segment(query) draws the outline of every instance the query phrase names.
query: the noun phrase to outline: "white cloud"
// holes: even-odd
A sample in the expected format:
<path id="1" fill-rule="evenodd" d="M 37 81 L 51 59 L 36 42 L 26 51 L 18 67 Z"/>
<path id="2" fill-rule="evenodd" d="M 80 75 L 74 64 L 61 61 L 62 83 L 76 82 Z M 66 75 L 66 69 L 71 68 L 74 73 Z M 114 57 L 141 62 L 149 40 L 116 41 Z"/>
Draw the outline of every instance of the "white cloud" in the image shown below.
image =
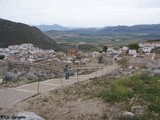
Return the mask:
<path id="1" fill-rule="evenodd" d="M 0 17 L 5 19 L 9 19 L 15 21 L 21 22 L 29 24 L 56 24 L 54 23 L 61 24 L 67 26 L 99 26 L 124 24 L 129 25 L 145 23 L 158 23 L 160 20 L 160 1 L 158 0 L 0 0 Z"/>

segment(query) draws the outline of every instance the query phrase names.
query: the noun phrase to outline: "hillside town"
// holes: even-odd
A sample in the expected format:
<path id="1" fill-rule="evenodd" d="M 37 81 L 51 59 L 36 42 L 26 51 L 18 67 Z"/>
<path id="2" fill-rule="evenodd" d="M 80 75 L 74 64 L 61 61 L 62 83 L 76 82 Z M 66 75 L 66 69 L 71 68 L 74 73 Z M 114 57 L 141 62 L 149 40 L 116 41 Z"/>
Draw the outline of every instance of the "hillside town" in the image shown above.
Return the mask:
<path id="1" fill-rule="evenodd" d="M 86 53 L 82 52 L 77 48 L 68 49 L 66 52 L 56 52 L 53 50 L 43 50 L 34 46 L 33 44 L 29 43 L 30 44 L 12 45 L 7 48 L 0 48 L 0 55 L 5 57 L 0 61 L 1 67 L 1 76 L 4 76 L 5 72 L 12 72 L 16 70 L 15 74 L 19 72 L 17 71 L 21 71 L 18 67 L 16 68 L 6 68 L 6 65 L 11 64 L 21 63 L 21 67 L 20 68 L 23 68 L 25 64 L 28 64 L 32 66 L 36 66 L 34 68 L 29 67 L 27 71 L 23 70 L 24 71 L 20 73 L 28 72 L 32 72 L 32 74 L 38 74 L 40 77 L 42 73 L 46 73 L 42 75 L 44 76 L 49 76 L 53 74 L 53 72 L 55 77 L 58 73 L 54 71 L 51 71 L 46 70 L 46 68 L 55 69 L 53 70 L 58 69 L 56 70 L 61 69 L 61 73 L 65 65 L 69 65 L 69 68 L 72 69 L 76 66 L 81 67 L 86 66 L 90 64 L 94 65 L 95 64 L 106 64 L 104 65 L 111 64 L 116 63 L 116 62 L 125 58 L 127 59 L 130 66 L 146 66 L 150 68 L 160 67 L 160 53 L 156 51 L 160 50 L 160 42 L 153 42 L 155 41 L 151 42 L 139 43 L 139 49 L 137 50 L 133 49 L 129 49 L 129 47 L 123 46 L 124 47 L 118 49 L 116 48 L 109 48 L 105 51 L 99 52 L 100 51 L 90 52 Z M 37 66 L 39 66 L 42 70 L 42 64 L 45 68 L 43 71 L 37 72 L 38 70 Z"/>
<path id="2" fill-rule="evenodd" d="M 132 57 L 140 57 L 138 56 L 144 57 L 148 55 L 149 56 L 153 56 L 150 58 L 154 59 L 158 60 L 159 53 L 155 51 L 156 52 L 151 52 L 160 48 L 160 42 L 146 42 L 144 43 L 139 43 L 139 47 L 138 51 L 133 49 L 129 49 L 129 47 L 123 46 L 123 47 L 118 49 L 112 48 L 108 48 L 106 52 L 100 53 L 99 51 L 87 53 L 83 53 L 77 48 L 69 49 L 65 52 L 56 52 L 53 50 L 43 50 L 39 48 L 32 46 L 34 45 L 30 43 L 28 44 L 14 45 L 7 47 L 9 48 L 0 48 L 0 55 L 4 55 L 4 60 L 12 61 L 27 62 L 32 63 L 36 63 L 40 62 L 41 63 L 45 63 L 45 61 L 49 63 L 53 63 L 53 64 L 59 61 L 60 63 L 60 61 L 67 64 L 72 63 L 86 63 L 93 60 L 94 59 L 99 58 L 102 54 L 109 55 L 110 55 L 116 60 L 122 59 L 123 56 L 128 55 Z M 154 54 L 154 58 L 153 57 Z"/>
<path id="3" fill-rule="evenodd" d="M 4 57 L 4 61 L 14 61 L 31 63 L 43 64 L 47 64 L 53 66 L 57 66 L 61 64 L 84 64 L 95 61 L 99 62 L 108 63 L 106 64 L 116 61 L 114 60 L 119 60 L 127 56 L 131 58 L 141 58 L 159 61 L 160 57 L 160 53 L 159 52 L 155 52 L 160 48 L 160 42 L 147 42 L 143 43 L 139 43 L 139 47 L 138 51 L 133 49 L 129 49 L 129 47 L 123 46 L 124 47 L 118 49 L 116 48 L 108 48 L 107 51 L 100 52 L 98 51 L 86 53 L 81 52 L 78 48 L 75 48 L 69 49 L 65 52 L 56 52 L 53 50 L 43 50 L 39 48 L 32 46 L 34 45 L 30 43 L 28 44 L 14 45 L 7 47 L 9 48 L 0 48 L 0 55 L 3 55 Z"/>

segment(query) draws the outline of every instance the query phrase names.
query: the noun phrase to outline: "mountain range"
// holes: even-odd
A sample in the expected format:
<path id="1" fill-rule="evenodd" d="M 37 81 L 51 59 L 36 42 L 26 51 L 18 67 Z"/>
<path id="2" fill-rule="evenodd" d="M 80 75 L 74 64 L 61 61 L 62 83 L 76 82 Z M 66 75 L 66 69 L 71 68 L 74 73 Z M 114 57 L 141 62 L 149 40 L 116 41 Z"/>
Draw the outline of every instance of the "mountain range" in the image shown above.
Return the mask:
<path id="1" fill-rule="evenodd" d="M 73 29 L 69 29 L 66 31 L 60 31 L 52 30 L 44 32 L 47 35 L 52 38 L 57 37 L 59 39 L 61 38 L 66 39 L 66 36 L 68 40 L 69 38 L 70 37 L 75 38 L 79 37 L 83 38 L 86 37 L 86 38 L 90 37 L 94 38 L 99 37 L 107 39 L 113 39 L 111 40 L 119 39 L 124 40 L 122 39 L 127 39 L 145 40 L 159 39 L 160 37 L 160 24 L 151 24 L 149 25 L 143 25 L 125 26 L 116 26 L 100 28 L 85 28 Z"/>
<path id="2" fill-rule="evenodd" d="M 62 25 L 55 24 L 53 25 L 37 25 L 36 27 L 40 29 L 42 31 L 47 31 L 54 30 L 61 31 L 65 31 L 69 30 L 69 28 L 61 26 Z"/>
<path id="3" fill-rule="evenodd" d="M 143 25 L 125 26 L 118 26 L 99 28 L 79 28 L 73 29 L 61 26 L 56 24 L 51 26 L 47 28 L 47 25 L 45 25 L 46 29 L 43 27 L 39 29 L 37 27 L 26 25 L 27 24 L 13 22 L 8 20 L 0 19 L 0 47 L 8 47 L 9 45 L 13 45 L 25 43 L 31 43 L 36 46 L 43 49 L 52 49 L 56 51 L 60 51 L 64 50 L 64 47 L 62 47 L 54 41 L 61 42 L 81 42 L 98 43 L 96 42 L 106 43 L 106 41 L 116 41 L 114 42 L 120 41 L 124 43 L 124 41 L 137 40 L 150 40 L 159 39 L 160 37 L 160 24 Z M 43 31 L 45 30 L 50 30 L 48 31 Z"/>
<path id="4" fill-rule="evenodd" d="M 8 47 L 10 45 L 18 45 L 24 43 L 31 43 L 37 47 L 44 49 L 52 49 L 56 51 L 59 51 L 64 49 L 53 40 L 49 37 L 47 36 L 42 32 L 38 28 L 21 23 L 19 23 L 13 22 L 8 20 L 0 19 L 0 47 Z"/>

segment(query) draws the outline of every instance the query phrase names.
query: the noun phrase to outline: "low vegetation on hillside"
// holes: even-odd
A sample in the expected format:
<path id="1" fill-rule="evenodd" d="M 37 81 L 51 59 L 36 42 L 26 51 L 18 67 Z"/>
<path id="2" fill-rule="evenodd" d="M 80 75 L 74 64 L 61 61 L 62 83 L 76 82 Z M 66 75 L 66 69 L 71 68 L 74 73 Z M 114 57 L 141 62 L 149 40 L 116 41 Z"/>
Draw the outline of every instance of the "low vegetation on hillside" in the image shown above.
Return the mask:
<path id="1" fill-rule="evenodd" d="M 87 81 L 80 82 L 70 86 L 58 89 L 36 97 L 31 99 L 24 103 L 20 105 L 20 111 L 25 110 L 34 112 L 42 117 L 47 120 L 69 120 L 73 119 L 82 120 L 109 120 L 107 119 L 116 120 L 158 120 L 160 117 L 159 110 L 160 112 L 160 75 L 137 74 L 132 76 L 127 77 L 115 78 L 111 78 L 107 76 L 91 79 Z M 122 114 L 127 111 L 134 114 L 134 116 L 127 118 Z M 15 107 L 14 110 L 15 112 Z"/>
<path id="2" fill-rule="evenodd" d="M 150 76 L 146 74 L 141 74 L 143 75 L 135 75 L 131 77 L 123 78 L 117 80 L 112 83 L 111 84 L 111 85 L 105 88 L 105 90 L 98 95 L 104 99 L 104 101 L 114 103 L 124 102 L 125 100 L 126 105 L 125 105 L 128 111 L 131 111 L 131 107 L 135 104 L 145 107 L 146 109 L 142 118 L 140 119 L 147 120 L 156 119 L 156 115 L 158 119 L 160 108 L 160 75 L 158 75 Z M 136 98 L 136 103 L 131 103 L 131 100 Z"/>

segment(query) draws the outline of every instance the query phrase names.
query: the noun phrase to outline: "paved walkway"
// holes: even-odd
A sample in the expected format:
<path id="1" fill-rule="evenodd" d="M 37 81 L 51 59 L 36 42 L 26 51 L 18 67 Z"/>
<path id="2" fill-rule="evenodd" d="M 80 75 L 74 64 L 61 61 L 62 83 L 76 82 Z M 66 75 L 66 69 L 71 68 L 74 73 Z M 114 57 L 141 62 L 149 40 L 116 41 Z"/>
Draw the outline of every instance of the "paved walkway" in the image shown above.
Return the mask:
<path id="1" fill-rule="evenodd" d="M 109 73 L 117 69 L 119 67 L 116 65 L 111 65 L 107 66 L 104 66 L 104 68 L 90 74 L 86 75 L 71 76 L 68 81 L 63 78 L 61 79 L 52 79 L 40 82 L 37 82 L 20 86 L 13 88 L 8 88 L 1 90 L 0 91 L 0 108 L 5 108 L 13 105 L 32 96 L 37 94 L 38 93 L 43 93 L 60 87 L 73 84 L 74 83 L 79 81 L 83 81 L 88 79 L 91 78 L 103 76 L 104 74 Z"/>

